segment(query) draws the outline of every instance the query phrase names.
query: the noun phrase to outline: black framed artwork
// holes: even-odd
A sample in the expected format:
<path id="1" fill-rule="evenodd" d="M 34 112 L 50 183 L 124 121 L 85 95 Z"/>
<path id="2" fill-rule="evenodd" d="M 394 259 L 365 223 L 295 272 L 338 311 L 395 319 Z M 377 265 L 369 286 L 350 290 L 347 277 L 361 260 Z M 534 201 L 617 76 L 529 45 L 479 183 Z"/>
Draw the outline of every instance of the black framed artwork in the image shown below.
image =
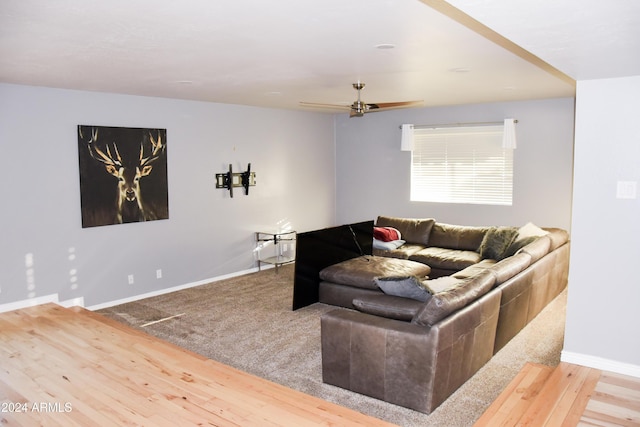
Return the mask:
<path id="1" fill-rule="evenodd" d="M 82 228 L 116 224 L 169 219 L 167 168 L 167 129 L 136 128 L 78 125 L 78 142 Z"/>

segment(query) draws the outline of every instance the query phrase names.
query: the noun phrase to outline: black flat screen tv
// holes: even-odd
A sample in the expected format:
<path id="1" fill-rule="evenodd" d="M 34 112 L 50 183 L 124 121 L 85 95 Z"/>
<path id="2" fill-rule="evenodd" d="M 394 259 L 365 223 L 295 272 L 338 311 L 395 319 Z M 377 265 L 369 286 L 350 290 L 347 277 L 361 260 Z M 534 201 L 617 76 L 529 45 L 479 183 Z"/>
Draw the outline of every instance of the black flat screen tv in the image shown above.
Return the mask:
<path id="1" fill-rule="evenodd" d="M 318 292 L 320 280 L 319 275 L 320 271 L 326 267 L 349 259 L 372 254 L 374 220 L 367 221 L 333 227 L 301 233 L 297 234 L 293 300 L 293 310 L 315 303 L 319 298 Z"/>

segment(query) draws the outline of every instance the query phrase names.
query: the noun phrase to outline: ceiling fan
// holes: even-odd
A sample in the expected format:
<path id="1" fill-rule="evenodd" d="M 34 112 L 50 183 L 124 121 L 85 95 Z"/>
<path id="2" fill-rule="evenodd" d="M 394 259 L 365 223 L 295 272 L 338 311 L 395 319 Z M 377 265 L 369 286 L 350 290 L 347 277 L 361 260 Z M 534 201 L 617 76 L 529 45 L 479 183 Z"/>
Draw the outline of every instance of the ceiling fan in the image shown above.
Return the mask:
<path id="1" fill-rule="evenodd" d="M 352 83 L 353 88 L 357 90 L 357 99 L 352 105 L 329 104 L 302 102 L 299 103 L 304 106 L 326 108 L 333 108 L 350 109 L 350 117 L 362 117 L 365 113 L 388 110 L 393 109 L 413 107 L 423 105 L 423 101 L 406 101 L 382 103 L 366 103 L 361 100 L 361 91 L 365 86 L 363 82 Z"/>

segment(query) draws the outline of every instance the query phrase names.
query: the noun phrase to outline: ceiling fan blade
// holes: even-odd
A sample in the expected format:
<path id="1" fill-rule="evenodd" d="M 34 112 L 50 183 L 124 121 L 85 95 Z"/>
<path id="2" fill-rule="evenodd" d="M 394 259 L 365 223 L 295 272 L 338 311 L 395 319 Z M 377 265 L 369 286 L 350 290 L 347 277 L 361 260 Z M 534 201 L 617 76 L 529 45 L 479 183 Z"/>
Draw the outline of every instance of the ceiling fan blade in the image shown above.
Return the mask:
<path id="1" fill-rule="evenodd" d="M 401 102 L 394 102 L 382 103 L 368 104 L 368 111 L 371 112 L 382 110 L 402 108 L 416 107 L 424 105 L 424 101 L 403 101 Z"/>
<path id="2" fill-rule="evenodd" d="M 352 107 L 350 105 L 330 104 L 319 103 L 303 102 L 299 102 L 300 105 L 303 106 L 319 108 L 328 108 L 337 109 L 348 110 Z"/>
<path id="3" fill-rule="evenodd" d="M 361 90 L 364 88 L 365 84 L 361 82 L 353 83 L 354 90 L 355 88 L 357 92 L 357 99 L 352 105 L 303 102 L 298 103 L 302 106 L 314 108 L 324 108 L 336 110 L 349 110 L 350 117 L 361 117 L 366 113 L 386 110 L 404 108 L 422 106 L 424 105 L 424 101 L 406 101 L 368 104 L 361 101 Z"/>

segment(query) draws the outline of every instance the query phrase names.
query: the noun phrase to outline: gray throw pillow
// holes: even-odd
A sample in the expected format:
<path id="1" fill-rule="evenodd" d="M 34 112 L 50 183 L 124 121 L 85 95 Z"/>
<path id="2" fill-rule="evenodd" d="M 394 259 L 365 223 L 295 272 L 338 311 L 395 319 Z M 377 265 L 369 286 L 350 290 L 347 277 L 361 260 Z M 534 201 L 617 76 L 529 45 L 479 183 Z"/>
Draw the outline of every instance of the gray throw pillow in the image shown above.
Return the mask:
<path id="1" fill-rule="evenodd" d="M 420 301 L 426 301 L 432 296 L 422 284 L 421 279 L 415 276 L 396 276 L 394 277 L 377 277 L 373 279 L 375 283 L 385 294 L 390 295 L 413 299 Z"/>

